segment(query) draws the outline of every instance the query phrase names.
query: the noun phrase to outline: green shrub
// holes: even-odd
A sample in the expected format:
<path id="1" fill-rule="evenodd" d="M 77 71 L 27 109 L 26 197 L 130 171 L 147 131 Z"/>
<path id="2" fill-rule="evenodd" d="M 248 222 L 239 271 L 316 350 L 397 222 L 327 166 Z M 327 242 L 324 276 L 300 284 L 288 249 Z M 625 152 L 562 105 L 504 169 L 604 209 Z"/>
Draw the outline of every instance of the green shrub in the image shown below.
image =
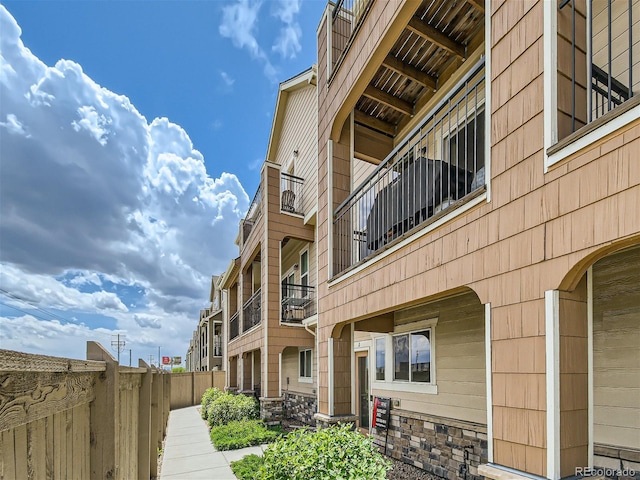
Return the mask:
<path id="1" fill-rule="evenodd" d="M 204 393 L 201 400 L 201 414 L 202 418 L 206 420 L 208 417 L 208 412 L 210 404 L 217 398 L 225 392 L 217 388 L 208 388 Z"/>
<path id="2" fill-rule="evenodd" d="M 229 422 L 227 425 L 216 426 L 211 429 L 210 437 L 214 447 L 218 450 L 232 450 L 271 442 L 277 438 L 282 434 L 282 429 L 279 427 L 268 428 L 261 420 L 242 420 Z"/>
<path id="3" fill-rule="evenodd" d="M 224 425 L 232 421 L 236 421 L 248 419 L 255 419 L 259 417 L 259 406 L 257 401 L 252 397 L 241 395 L 235 395 L 228 393 L 222 393 L 215 398 L 210 404 L 207 413 L 208 422 L 210 427 Z"/>
<path id="4" fill-rule="evenodd" d="M 353 430 L 347 425 L 338 425 L 315 432 L 304 429 L 293 432 L 269 445 L 264 453 L 264 460 L 259 476 L 260 480 L 301 480 L 356 479 L 379 480 L 385 479 L 387 470 L 391 468 L 391 463 L 379 452 L 370 439 Z"/>
<path id="5" fill-rule="evenodd" d="M 232 470 L 235 476 L 240 480 L 259 480 L 259 474 L 260 468 L 263 463 L 263 457 L 254 454 L 250 454 L 237 461 L 232 461 L 230 464 Z"/>

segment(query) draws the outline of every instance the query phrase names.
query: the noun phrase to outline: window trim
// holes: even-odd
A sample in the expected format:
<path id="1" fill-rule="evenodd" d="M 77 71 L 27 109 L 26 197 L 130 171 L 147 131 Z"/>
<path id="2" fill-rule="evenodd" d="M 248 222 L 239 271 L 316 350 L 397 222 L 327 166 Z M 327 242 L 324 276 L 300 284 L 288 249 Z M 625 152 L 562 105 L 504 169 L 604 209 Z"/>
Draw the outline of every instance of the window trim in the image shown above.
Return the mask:
<path id="1" fill-rule="evenodd" d="M 300 264 L 299 262 L 300 268 L 299 267 L 300 275 L 300 285 L 304 286 L 309 286 L 310 272 L 309 257 L 310 259 L 309 251 L 308 247 L 300 252 L 299 258 Z M 306 272 L 303 272 L 303 264 L 302 259 L 304 254 L 306 254 L 307 262 L 307 268 Z M 310 294 L 306 288 L 302 295 L 306 298 Z M 302 281 L 305 276 L 307 281 L 306 285 Z"/>
<path id="2" fill-rule="evenodd" d="M 414 385 L 433 385 L 433 378 L 431 374 L 431 366 L 433 362 L 431 348 L 431 341 L 433 337 L 433 332 L 431 327 L 421 329 L 414 330 L 407 332 L 395 332 L 392 336 L 392 350 L 394 366 L 392 378 L 392 382 L 397 383 L 404 383 Z M 413 355 L 411 340 L 412 334 L 428 332 L 429 350 L 429 382 L 423 382 L 412 380 L 412 364 L 411 359 Z M 398 379 L 395 378 L 395 365 L 396 353 L 393 347 L 393 340 L 400 337 L 404 337 L 405 335 L 407 337 L 408 345 L 408 361 L 409 365 L 408 374 L 409 378 L 408 380 Z"/>
<path id="3" fill-rule="evenodd" d="M 391 395 L 395 392 L 438 395 L 436 360 L 437 362 L 437 329 L 438 317 L 433 317 L 395 326 L 394 332 L 380 336 L 374 337 L 374 351 L 376 338 L 385 338 L 385 380 L 377 380 L 373 374 L 371 386 L 372 390 L 387 392 Z M 399 380 L 394 380 L 392 375 L 387 374 L 387 372 L 392 372 L 394 360 L 393 349 L 393 337 L 397 335 L 406 334 L 414 332 L 424 331 L 425 330 L 430 330 L 431 358 L 430 362 L 433 366 L 430 373 L 431 379 L 431 383 L 419 382 L 414 382 Z M 373 363 L 373 370 L 375 370 L 375 355 L 372 355 Z M 391 351 L 391 355 L 387 354 Z"/>
<path id="4" fill-rule="evenodd" d="M 313 383 L 313 348 L 300 347 L 298 351 L 298 381 L 301 383 Z M 303 354 L 305 355 L 305 367 L 306 365 L 306 357 L 307 353 L 305 352 L 309 352 L 310 366 L 309 376 L 303 376 L 302 374 L 307 372 L 301 372 L 301 363 L 300 361 Z"/>
<path id="5" fill-rule="evenodd" d="M 373 341 L 373 345 L 374 355 L 373 362 L 374 366 L 373 371 L 374 375 L 373 381 L 382 382 L 386 382 L 386 374 L 387 370 L 386 365 L 387 354 L 386 350 L 386 339 L 383 337 L 374 337 Z M 383 364 L 382 379 L 377 379 L 377 364 L 378 342 L 380 341 L 382 342 L 383 350 Z"/>

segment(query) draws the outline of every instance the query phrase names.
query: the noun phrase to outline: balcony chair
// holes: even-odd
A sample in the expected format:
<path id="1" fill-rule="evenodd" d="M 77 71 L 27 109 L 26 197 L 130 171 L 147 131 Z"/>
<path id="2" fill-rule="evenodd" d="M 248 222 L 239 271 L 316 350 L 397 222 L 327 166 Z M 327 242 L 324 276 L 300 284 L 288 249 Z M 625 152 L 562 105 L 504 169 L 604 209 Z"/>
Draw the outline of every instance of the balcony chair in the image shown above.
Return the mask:
<path id="1" fill-rule="evenodd" d="M 284 211 L 293 213 L 295 210 L 294 204 L 295 200 L 295 193 L 291 190 L 284 190 L 282 193 L 282 200 L 281 209 Z"/>

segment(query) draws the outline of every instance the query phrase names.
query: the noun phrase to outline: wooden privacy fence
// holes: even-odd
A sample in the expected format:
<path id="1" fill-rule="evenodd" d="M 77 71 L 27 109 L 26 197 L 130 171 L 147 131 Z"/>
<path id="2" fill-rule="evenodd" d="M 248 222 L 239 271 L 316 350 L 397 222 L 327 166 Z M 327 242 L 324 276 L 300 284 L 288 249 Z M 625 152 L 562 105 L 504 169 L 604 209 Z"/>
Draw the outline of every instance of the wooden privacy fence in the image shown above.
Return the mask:
<path id="1" fill-rule="evenodd" d="M 175 373 L 171 374 L 171 393 L 170 408 L 174 409 L 201 404 L 201 398 L 206 389 L 214 387 L 224 390 L 225 384 L 225 371 L 204 371 L 202 372 L 193 372 Z"/>
<path id="2" fill-rule="evenodd" d="M 171 400 L 171 374 L 148 366 L 140 359 L 138 368 L 120 366 L 107 350 L 95 342 L 87 342 L 87 361 L 27 354 L 0 349 L 0 480 L 43 479 L 146 480 L 157 476 L 157 455 L 165 435 Z"/>

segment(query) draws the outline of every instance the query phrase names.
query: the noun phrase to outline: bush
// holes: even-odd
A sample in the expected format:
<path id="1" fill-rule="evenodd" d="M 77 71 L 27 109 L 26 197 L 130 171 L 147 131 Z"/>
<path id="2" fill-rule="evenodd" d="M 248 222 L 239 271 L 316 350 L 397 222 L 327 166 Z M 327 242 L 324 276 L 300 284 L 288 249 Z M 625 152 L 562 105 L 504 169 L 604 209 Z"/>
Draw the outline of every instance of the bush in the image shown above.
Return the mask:
<path id="1" fill-rule="evenodd" d="M 232 450 L 260 444 L 272 442 L 282 434 L 282 429 L 279 427 L 269 428 L 260 420 L 243 420 L 239 421 L 233 421 L 225 425 L 218 426 L 211 429 L 210 437 L 214 447 L 218 450 Z"/>
<path id="2" fill-rule="evenodd" d="M 237 461 L 232 461 L 230 465 L 233 472 L 236 477 L 241 480 L 258 480 L 260 468 L 263 463 L 263 457 L 254 454 L 250 454 Z"/>
<path id="3" fill-rule="evenodd" d="M 304 429 L 293 432 L 271 444 L 264 452 L 264 461 L 258 478 L 262 480 L 307 480 L 352 479 L 382 480 L 386 478 L 386 472 L 391 468 L 391 464 L 377 449 L 369 438 L 351 430 L 350 425 L 338 425 L 315 432 Z"/>
<path id="4" fill-rule="evenodd" d="M 208 388 L 204 393 L 201 400 L 201 414 L 202 418 L 206 420 L 208 417 L 208 411 L 211 403 L 217 398 L 224 393 L 224 392 L 216 388 Z"/>
<path id="5" fill-rule="evenodd" d="M 228 424 L 229 422 L 250 419 L 257 419 L 259 416 L 259 407 L 258 403 L 254 398 L 241 395 L 235 395 L 228 393 L 220 393 L 210 404 L 207 413 L 208 425 L 212 427 Z"/>

